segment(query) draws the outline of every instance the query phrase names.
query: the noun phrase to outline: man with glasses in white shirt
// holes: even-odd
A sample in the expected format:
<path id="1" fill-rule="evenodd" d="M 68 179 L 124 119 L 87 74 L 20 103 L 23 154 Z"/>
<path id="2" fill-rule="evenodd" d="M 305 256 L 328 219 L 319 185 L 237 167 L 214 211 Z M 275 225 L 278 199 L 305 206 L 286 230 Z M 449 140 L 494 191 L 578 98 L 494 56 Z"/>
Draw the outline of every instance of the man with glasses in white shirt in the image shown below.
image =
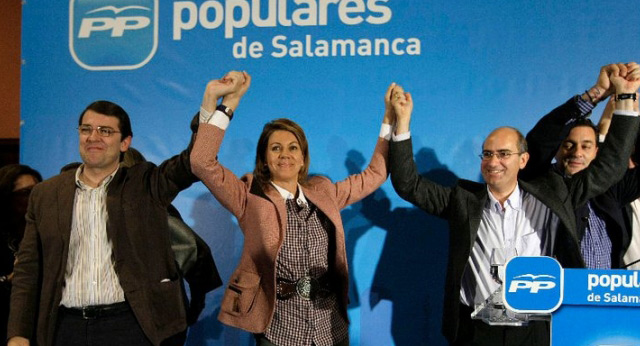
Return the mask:
<path id="1" fill-rule="evenodd" d="M 518 172 L 527 165 L 529 157 L 525 140 L 520 132 L 513 128 L 503 127 L 495 130 L 484 140 L 481 157 L 481 171 L 485 184 L 460 179 L 454 187 L 441 186 L 419 175 L 414 161 L 409 126 L 413 104 L 410 93 L 401 93 L 395 96 L 405 99 L 395 108 L 397 116 L 397 127 L 390 145 L 390 169 L 393 186 L 400 196 L 427 212 L 447 219 L 450 227 L 449 248 L 443 318 L 443 333 L 452 345 L 549 345 L 549 327 L 547 322 L 532 322 L 526 327 L 492 327 L 479 320 L 471 320 L 470 315 L 475 305 L 484 301 L 497 287 L 490 274 L 490 256 L 493 248 L 513 247 L 520 255 L 554 255 L 567 267 L 581 261 L 573 207 L 606 190 L 615 180 L 623 175 L 640 121 L 637 117 L 614 115 L 607 146 L 602 149 L 594 164 L 566 184 L 561 176 L 550 170 L 530 181 L 518 180 Z M 611 75 L 611 81 L 618 86 L 626 85 L 627 81 L 621 75 Z"/>

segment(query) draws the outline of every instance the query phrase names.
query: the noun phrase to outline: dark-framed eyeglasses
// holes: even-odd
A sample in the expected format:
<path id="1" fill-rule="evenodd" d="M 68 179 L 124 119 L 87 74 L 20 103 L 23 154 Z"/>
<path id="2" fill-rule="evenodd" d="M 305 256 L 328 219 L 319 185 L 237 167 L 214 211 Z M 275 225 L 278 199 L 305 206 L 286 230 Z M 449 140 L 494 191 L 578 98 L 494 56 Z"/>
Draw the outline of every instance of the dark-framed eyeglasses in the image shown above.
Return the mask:
<path id="1" fill-rule="evenodd" d="M 99 126 L 95 128 L 97 132 L 101 137 L 109 137 L 115 133 L 120 133 L 120 131 L 118 131 L 110 127 L 104 126 Z M 91 125 L 81 125 L 77 128 L 80 135 L 90 136 L 93 133 L 94 129 Z"/>
<path id="2" fill-rule="evenodd" d="M 496 152 L 488 151 L 483 151 L 479 156 L 483 161 L 487 161 L 496 156 L 500 161 L 505 160 L 506 160 L 510 157 L 515 154 L 521 154 L 524 152 L 512 152 L 508 150 L 501 150 Z"/>

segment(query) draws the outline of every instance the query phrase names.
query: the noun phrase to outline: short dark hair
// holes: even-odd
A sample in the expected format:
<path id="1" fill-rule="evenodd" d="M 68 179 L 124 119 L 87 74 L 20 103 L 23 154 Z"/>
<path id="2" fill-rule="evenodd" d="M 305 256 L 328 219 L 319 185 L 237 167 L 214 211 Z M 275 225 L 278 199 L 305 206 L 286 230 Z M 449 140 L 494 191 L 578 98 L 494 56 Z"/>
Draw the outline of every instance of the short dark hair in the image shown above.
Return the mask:
<path id="1" fill-rule="evenodd" d="M 298 175 L 298 181 L 301 185 L 305 184 L 307 180 L 309 167 L 310 163 L 308 143 L 303 129 L 296 123 L 289 119 L 281 118 L 270 121 L 265 125 L 258 141 L 256 152 L 255 167 L 253 173 L 255 179 L 263 186 L 269 183 L 271 179 L 270 172 L 266 164 L 266 153 L 270 136 L 276 131 L 280 130 L 292 133 L 296 138 L 300 146 L 304 159 L 304 163 Z"/>
<path id="2" fill-rule="evenodd" d="M 83 115 L 89 110 L 108 116 L 116 117 L 119 121 L 119 130 L 121 133 L 121 139 L 124 139 L 130 136 L 133 136 L 130 119 L 128 114 L 123 108 L 116 104 L 112 102 L 103 100 L 98 100 L 88 105 L 81 113 L 78 122 L 78 126 L 82 125 Z"/>
<path id="3" fill-rule="evenodd" d="M 598 136 L 599 134 L 599 130 L 598 126 L 593 123 L 590 118 L 583 117 L 579 117 L 573 122 L 569 124 L 569 129 L 567 132 L 567 137 L 571 130 L 572 130 L 577 127 L 588 127 L 592 129 L 594 131 L 595 141 L 596 146 L 600 145 L 599 144 L 599 140 Z"/>
<path id="4" fill-rule="evenodd" d="M 37 182 L 42 182 L 42 175 L 37 171 L 29 166 L 20 164 L 10 164 L 0 168 L 0 208 L 3 214 L 7 209 L 9 207 L 5 204 L 9 202 L 9 197 L 13 191 L 16 180 L 22 175 L 29 175 L 34 177 Z"/>

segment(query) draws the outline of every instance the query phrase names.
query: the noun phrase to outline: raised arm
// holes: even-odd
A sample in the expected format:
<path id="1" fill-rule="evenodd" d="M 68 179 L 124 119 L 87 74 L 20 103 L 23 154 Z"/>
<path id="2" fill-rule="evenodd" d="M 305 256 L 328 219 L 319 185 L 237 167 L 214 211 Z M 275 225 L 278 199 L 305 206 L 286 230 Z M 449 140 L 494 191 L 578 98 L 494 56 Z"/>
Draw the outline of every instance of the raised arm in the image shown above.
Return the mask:
<path id="1" fill-rule="evenodd" d="M 413 107 L 413 101 L 410 93 L 405 93 L 394 96 L 394 108 L 396 112 L 397 122 L 395 136 L 390 145 L 390 152 L 389 156 L 390 164 L 391 181 L 395 190 L 399 196 L 420 208 L 428 212 L 439 216 L 443 214 L 449 204 L 451 189 L 435 183 L 419 175 L 417 169 L 413 156 L 412 142 L 410 136 L 410 124 Z"/>
<path id="2" fill-rule="evenodd" d="M 392 129 L 396 121 L 395 111 L 392 104 L 393 93 L 402 89 L 393 82 L 387 89 L 384 96 L 385 109 L 379 137 L 372 157 L 368 166 L 365 170 L 358 174 L 351 175 L 348 178 L 333 185 L 333 192 L 340 208 L 343 208 L 364 198 L 375 191 L 388 178 L 388 147 Z"/>
<path id="3" fill-rule="evenodd" d="M 612 185 L 620 180 L 627 170 L 628 163 L 636 138 L 640 121 L 634 108 L 634 98 L 640 84 L 640 66 L 634 62 L 624 65 L 616 65 L 611 69 L 610 79 L 616 93 L 616 98 L 614 110 L 607 138 L 601 147 L 597 156 L 586 169 L 574 175 L 568 182 L 574 206 L 579 206 L 585 203 L 589 199 L 607 191 Z"/>
<path id="4" fill-rule="evenodd" d="M 519 174 L 519 179 L 529 180 L 541 175 L 547 171 L 559 147 L 568 134 L 572 123 L 580 117 L 587 117 L 596 105 L 614 92 L 613 87 L 609 80 L 609 76 L 613 68 L 624 64 L 612 64 L 601 67 L 595 84 L 581 95 L 577 95 L 553 110 L 541 119 L 526 136 L 530 157 L 527 165 Z"/>
<path id="5" fill-rule="evenodd" d="M 243 72 L 232 71 L 220 79 L 210 81 L 206 88 L 203 98 L 201 111 L 192 119 L 191 126 L 192 133 L 190 141 L 187 148 L 179 154 L 163 162 L 157 169 L 153 170 L 150 176 L 152 192 L 155 197 L 165 205 L 169 205 L 179 192 L 185 189 L 198 180 L 198 178 L 192 171 L 191 158 L 191 154 L 196 138 L 196 132 L 198 131 L 200 123 L 206 123 L 211 119 L 216 108 L 220 108 L 222 112 L 232 118 L 234 108 L 237 108 L 241 95 L 236 97 L 226 105 L 217 107 L 217 100 L 224 96 L 228 96 L 233 93 L 238 93 L 245 79 Z M 226 116 L 221 116 L 226 120 L 225 125 L 229 124 Z"/>
<path id="6" fill-rule="evenodd" d="M 245 72 L 232 71 L 220 79 L 210 81 L 206 87 L 200 112 L 200 125 L 191 154 L 191 167 L 195 175 L 200 178 L 210 191 L 222 205 L 239 218 L 243 216 L 247 186 L 231 172 L 220 164 L 217 157 L 223 137 L 235 110 L 239 104 L 240 100 L 249 88 L 251 81 L 250 76 Z M 217 106 L 217 100 L 224 96 L 221 106 Z"/>

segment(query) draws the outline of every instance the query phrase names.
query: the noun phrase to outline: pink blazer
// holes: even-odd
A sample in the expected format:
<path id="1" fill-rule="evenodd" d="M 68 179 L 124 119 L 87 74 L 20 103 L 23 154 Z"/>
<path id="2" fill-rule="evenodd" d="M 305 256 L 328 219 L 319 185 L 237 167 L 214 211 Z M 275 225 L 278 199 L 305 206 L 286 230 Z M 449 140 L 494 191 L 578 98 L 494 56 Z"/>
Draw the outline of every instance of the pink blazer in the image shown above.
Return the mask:
<path id="1" fill-rule="evenodd" d="M 231 277 L 225 291 L 219 316 L 220 322 L 254 333 L 263 333 L 271 321 L 276 301 L 275 282 L 276 278 L 275 273 L 276 259 L 284 238 L 287 222 L 286 203 L 276 189 L 271 186 L 263 187 L 253 180 L 253 174 L 248 174 L 239 179 L 217 161 L 217 156 L 225 131 L 213 125 L 201 123 L 191 155 L 192 172 L 200 178 L 220 203 L 236 217 L 244 235 L 244 245 L 240 262 Z M 341 209 L 360 200 L 373 192 L 388 178 L 388 141 L 379 138 L 369 166 L 362 172 L 337 183 L 333 183 L 326 177 L 312 177 L 302 188 L 306 198 L 320 209 L 334 225 L 336 242 L 335 265 L 331 270 L 337 280 L 338 298 L 343 316 L 347 319 L 346 307 L 348 303 L 348 273 L 344 231 L 340 214 Z"/>

